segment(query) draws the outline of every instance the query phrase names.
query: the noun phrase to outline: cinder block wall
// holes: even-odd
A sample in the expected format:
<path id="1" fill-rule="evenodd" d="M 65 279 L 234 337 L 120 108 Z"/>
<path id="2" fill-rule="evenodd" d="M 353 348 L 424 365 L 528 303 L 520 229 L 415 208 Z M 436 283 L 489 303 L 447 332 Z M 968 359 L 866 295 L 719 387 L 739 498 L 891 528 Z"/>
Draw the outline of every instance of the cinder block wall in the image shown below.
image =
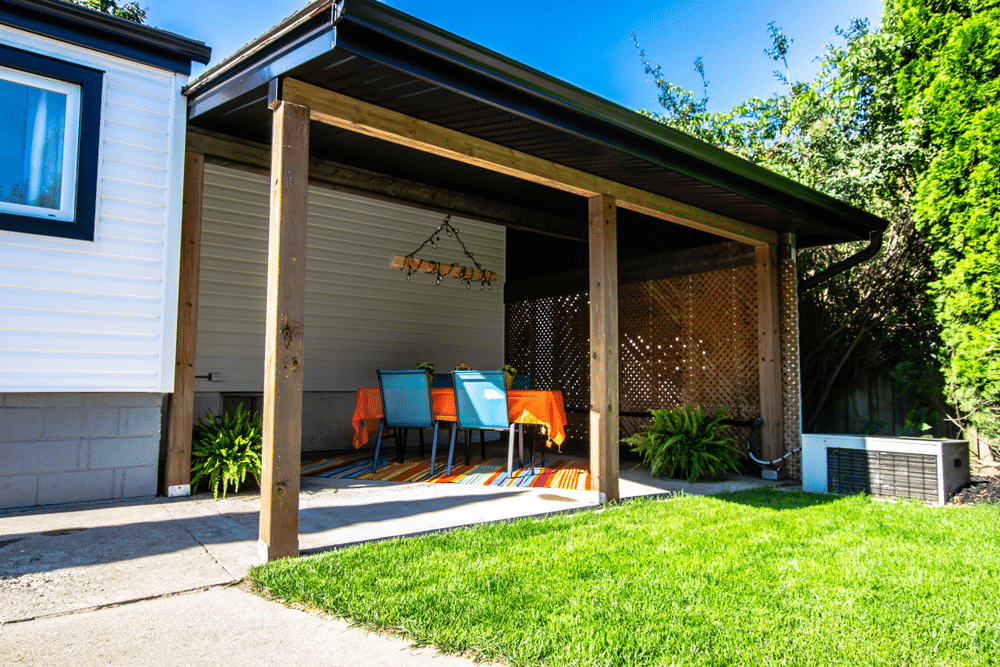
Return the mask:
<path id="1" fill-rule="evenodd" d="M 162 395 L 156 393 L 0 393 L 0 509 L 83 501 L 150 496 L 156 495 Z"/>

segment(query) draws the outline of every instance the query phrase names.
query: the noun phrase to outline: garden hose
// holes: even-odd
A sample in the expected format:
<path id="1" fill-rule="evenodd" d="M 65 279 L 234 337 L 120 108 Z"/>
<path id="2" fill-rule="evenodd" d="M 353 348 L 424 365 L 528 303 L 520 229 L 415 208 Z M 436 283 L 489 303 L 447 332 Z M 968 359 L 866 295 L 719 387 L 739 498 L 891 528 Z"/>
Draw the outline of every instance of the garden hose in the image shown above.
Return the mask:
<path id="1" fill-rule="evenodd" d="M 743 422 L 738 425 L 751 425 L 751 432 L 748 447 L 748 453 L 751 459 L 763 467 L 770 467 L 780 470 L 779 464 L 780 464 L 792 455 L 800 451 L 801 447 L 797 448 L 786 453 L 778 459 L 768 461 L 759 458 L 754 454 L 755 441 L 759 428 L 763 421 L 761 417 L 757 417 L 751 422 Z"/>

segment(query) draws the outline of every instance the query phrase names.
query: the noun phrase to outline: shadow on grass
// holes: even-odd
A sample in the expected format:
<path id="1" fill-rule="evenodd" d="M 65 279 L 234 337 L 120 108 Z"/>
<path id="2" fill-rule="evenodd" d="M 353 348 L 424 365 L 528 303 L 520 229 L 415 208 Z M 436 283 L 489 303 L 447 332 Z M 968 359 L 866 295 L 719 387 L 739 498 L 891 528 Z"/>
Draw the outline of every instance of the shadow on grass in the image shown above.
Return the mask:
<path id="1" fill-rule="evenodd" d="M 763 509 L 771 509 L 776 511 L 797 510 L 842 501 L 843 496 L 766 488 L 757 488 L 738 492 L 718 494 L 713 497 L 723 501 Z"/>

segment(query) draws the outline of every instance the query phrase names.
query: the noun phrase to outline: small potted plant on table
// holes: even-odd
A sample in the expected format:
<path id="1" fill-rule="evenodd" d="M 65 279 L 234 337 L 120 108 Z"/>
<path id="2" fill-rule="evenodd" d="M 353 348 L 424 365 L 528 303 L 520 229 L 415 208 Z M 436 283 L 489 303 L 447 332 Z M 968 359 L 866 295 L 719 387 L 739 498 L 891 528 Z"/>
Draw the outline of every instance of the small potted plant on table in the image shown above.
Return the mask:
<path id="1" fill-rule="evenodd" d="M 421 362 L 417 367 L 418 370 L 423 370 L 427 373 L 428 382 L 431 382 L 433 378 L 434 366 L 431 362 Z"/>
<path id="2" fill-rule="evenodd" d="M 510 364 L 505 364 L 501 369 L 504 373 L 505 386 L 508 393 L 511 389 L 514 377 L 518 374 L 518 370 Z"/>

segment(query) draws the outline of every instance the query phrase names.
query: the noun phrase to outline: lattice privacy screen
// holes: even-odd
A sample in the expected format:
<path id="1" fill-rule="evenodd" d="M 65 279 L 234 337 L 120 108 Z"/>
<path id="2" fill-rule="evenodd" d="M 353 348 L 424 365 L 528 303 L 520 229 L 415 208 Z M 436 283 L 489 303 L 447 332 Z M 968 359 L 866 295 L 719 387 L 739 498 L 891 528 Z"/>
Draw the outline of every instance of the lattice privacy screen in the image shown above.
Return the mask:
<path id="1" fill-rule="evenodd" d="M 724 406 L 730 419 L 749 420 L 760 415 L 756 274 L 754 265 L 619 286 L 620 411 L 641 412 L 684 404 L 699 404 L 710 411 Z M 589 381 L 589 305 L 587 292 L 506 304 L 506 360 L 521 371 L 531 373 L 534 388 L 562 390 L 569 420 L 567 437 L 586 441 L 588 437 Z M 620 437 L 632 435 L 648 420 L 642 418 L 621 417 Z M 731 435 L 745 445 L 750 429 L 733 429 Z"/>
<path id="2" fill-rule="evenodd" d="M 780 260 L 779 298 L 780 302 L 782 385 L 783 425 L 784 451 L 791 451 L 799 449 L 801 445 L 801 406 L 800 363 L 797 262 L 793 259 Z M 788 458 L 786 470 L 792 477 L 801 478 L 801 455 L 797 453 Z"/>

